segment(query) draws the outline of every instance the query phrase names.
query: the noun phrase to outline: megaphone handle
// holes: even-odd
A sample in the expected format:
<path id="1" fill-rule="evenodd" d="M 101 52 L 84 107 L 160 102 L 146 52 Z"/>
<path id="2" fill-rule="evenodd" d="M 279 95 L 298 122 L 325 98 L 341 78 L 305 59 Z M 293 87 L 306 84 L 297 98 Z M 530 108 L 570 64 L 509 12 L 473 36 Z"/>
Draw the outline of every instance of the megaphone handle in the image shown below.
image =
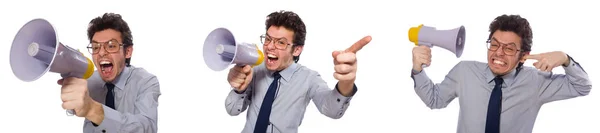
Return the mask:
<path id="1" fill-rule="evenodd" d="M 68 109 L 67 111 L 66 109 L 67 116 L 71 116 L 75 115 L 75 111 L 72 109 Z"/>
<path id="2" fill-rule="evenodd" d="M 81 78 L 80 76 L 74 75 L 72 74 L 74 73 L 64 73 L 66 74 L 61 74 L 61 76 L 63 79 L 67 77 L 76 77 Z M 75 115 L 75 111 L 73 109 L 70 109 L 66 110 L 66 112 L 67 116 L 71 116 Z"/>

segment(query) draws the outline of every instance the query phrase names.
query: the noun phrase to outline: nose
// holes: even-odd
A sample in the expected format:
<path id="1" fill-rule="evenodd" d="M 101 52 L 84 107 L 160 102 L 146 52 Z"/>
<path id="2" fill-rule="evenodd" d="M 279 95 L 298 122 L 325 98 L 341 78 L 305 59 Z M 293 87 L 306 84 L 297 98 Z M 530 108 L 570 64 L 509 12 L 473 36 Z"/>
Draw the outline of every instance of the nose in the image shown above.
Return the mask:
<path id="1" fill-rule="evenodd" d="M 495 54 L 499 56 L 504 55 L 505 55 L 505 53 L 503 49 L 503 47 L 499 47 L 495 52 Z"/>
<path id="2" fill-rule="evenodd" d="M 98 52 L 99 55 L 102 56 L 106 55 L 108 52 L 103 46 L 101 46 Z"/>
<path id="3" fill-rule="evenodd" d="M 265 44 L 267 49 L 270 50 L 274 50 L 275 48 L 275 46 L 274 41 L 272 41 L 270 42 Z"/>

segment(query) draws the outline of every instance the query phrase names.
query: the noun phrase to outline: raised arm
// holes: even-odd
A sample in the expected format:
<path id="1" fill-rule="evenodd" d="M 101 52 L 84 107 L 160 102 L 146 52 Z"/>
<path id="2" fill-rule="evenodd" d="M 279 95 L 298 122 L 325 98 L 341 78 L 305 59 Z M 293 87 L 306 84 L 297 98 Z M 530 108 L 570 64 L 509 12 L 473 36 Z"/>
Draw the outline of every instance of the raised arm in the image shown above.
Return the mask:
<path id="1" fill-rule="evenodd" d="M 309 96 L 312 100 L 319 112 L 324 115 L 334 119 L 338 119 L 341 118 L 347 109 L 352 98 L 357 91 L 356 85 L 353 85 L 352 92 L 345 96 L 340 93 L 338 86 L 339 82 L 336 85 L 334 89 L 329 88 L 326 83 L 319 74 L 316 74 L 315 77 L 312 77 L 313 80 L 309 82 L 310 84 Z"/>
<path id="2" fill-rule="evenodd" d="M 589 79 L 588 75 L 579 63 L 569 56 L 565 55 L 567 59 L 562 66 L 565 70 L 565 74 L 553 74 L 546 72 L 537 72 L 541 83 L 539 95 L 540 95 L 540 102 L 545 103 L 572 98 L 580 96 L 584 96 L 589 94 L 592 87 L 591 81 Z"/>

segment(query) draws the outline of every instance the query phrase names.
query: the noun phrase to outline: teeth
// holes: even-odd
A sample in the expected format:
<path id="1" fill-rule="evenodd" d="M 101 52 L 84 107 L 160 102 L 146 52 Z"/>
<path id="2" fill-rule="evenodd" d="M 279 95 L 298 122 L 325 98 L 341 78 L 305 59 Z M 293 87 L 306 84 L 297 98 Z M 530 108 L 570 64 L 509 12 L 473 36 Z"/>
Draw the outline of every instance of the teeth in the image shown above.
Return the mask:
<path id="1" fill-rule="evenodd" d="M 272 54 L 271 54 L 266 55 L 270 58 L 276 58 L 278 57 Z"/>
<path id="2" fill-rule="evenodd" d="M 101 61 L 100 63 L 101 65 L 112 64 L 110 62 L 106 61 Z"/>
<path id="3" fill-rule="evenodd" d="M 496 60 L 494 60 L 493 63 L 502 65 L 506 64 L 504 62 Z"/>

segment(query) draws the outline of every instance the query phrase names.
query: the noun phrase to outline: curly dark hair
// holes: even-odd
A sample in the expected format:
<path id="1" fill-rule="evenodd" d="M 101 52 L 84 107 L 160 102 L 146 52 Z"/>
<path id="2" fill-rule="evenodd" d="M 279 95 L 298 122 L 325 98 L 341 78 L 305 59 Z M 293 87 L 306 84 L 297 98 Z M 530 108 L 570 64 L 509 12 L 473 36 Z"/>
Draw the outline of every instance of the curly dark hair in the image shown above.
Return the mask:
<path id="1" fill-rule="evenodd" d="M 489 31 L 490 33 L 488 39 L 489 41 L 491 38 L 493 33 L 498 30 L 503 31 L 510 31 L 516 33 L 521 39 L 521 49 L 523 52 L 527 52 L 531 51 L 532 43 L 532 36 L 533 38 L 532 30 L 529 23 L 527 19 L 523 18 L 519 15 L 508 15 L 504 14 L 495 18 L 489 27 Z"/>
<path id="2" fill-rule="evenodd" d="M 490 35 L 489 33 L 488 41 L 490 40 L 494 32 L 498 30 L 503 31 L 508 31 L 516 33 L 521 39 L 521 52 L 531 52 L 533 34 L 531 29 L 530 24 L 527 19 L 524 18 L 519 15 L 508 15 L 504 14 L 495 18 L 492 22 L 489 27 L 489 29 Z M 523 64 L 520 61 L 517 67 L 517 72 L 519 71 Z M 520 54 L 521 57 L 524 54 Z"/>
<path id="3" fill-rule="evenodd" d="M 123 20 L 120 14 L 110 13 L 105 13 L 100 18 L 100 16 L 93 19 L 89 22 L 89 26 L 87 30 L 87 35 L 90 42 L 92 42 L 92 39 L 95 33 L 101 31 L 108 29 L 112 29 L 117 31 L 121 33 L 121 38 L 123 42 L 122 42 L 124 46 L 122 47 L 125 49 L 132 46 L 133 44 L 132 37 L 132 33 L 126 21 Z M 130 66 L 130 58 L 126 58 L 125 62 L 127 66 Z M 125 54 L 126 50 L 124 50 Z"/>
<path id="4" fill-rule="evenodd" d="M 280 11 L 273 12 L 268 15 L 265 23 L 266 27 L 266 31 L 267 30 L 272 26 L 282 26 L 287 29 L 292 30 L 294 33 L 293 43 L 292 48 L 294 48 L 298 46 L 304 46 L 305 42 L 306 34 L 306 27 L 304 23 L 300 17 L 295 13 L 291 11 L 280 10 Z M 299 56 L 294 56 L 293 58 L 296 63 L 299 61 Z"/>

